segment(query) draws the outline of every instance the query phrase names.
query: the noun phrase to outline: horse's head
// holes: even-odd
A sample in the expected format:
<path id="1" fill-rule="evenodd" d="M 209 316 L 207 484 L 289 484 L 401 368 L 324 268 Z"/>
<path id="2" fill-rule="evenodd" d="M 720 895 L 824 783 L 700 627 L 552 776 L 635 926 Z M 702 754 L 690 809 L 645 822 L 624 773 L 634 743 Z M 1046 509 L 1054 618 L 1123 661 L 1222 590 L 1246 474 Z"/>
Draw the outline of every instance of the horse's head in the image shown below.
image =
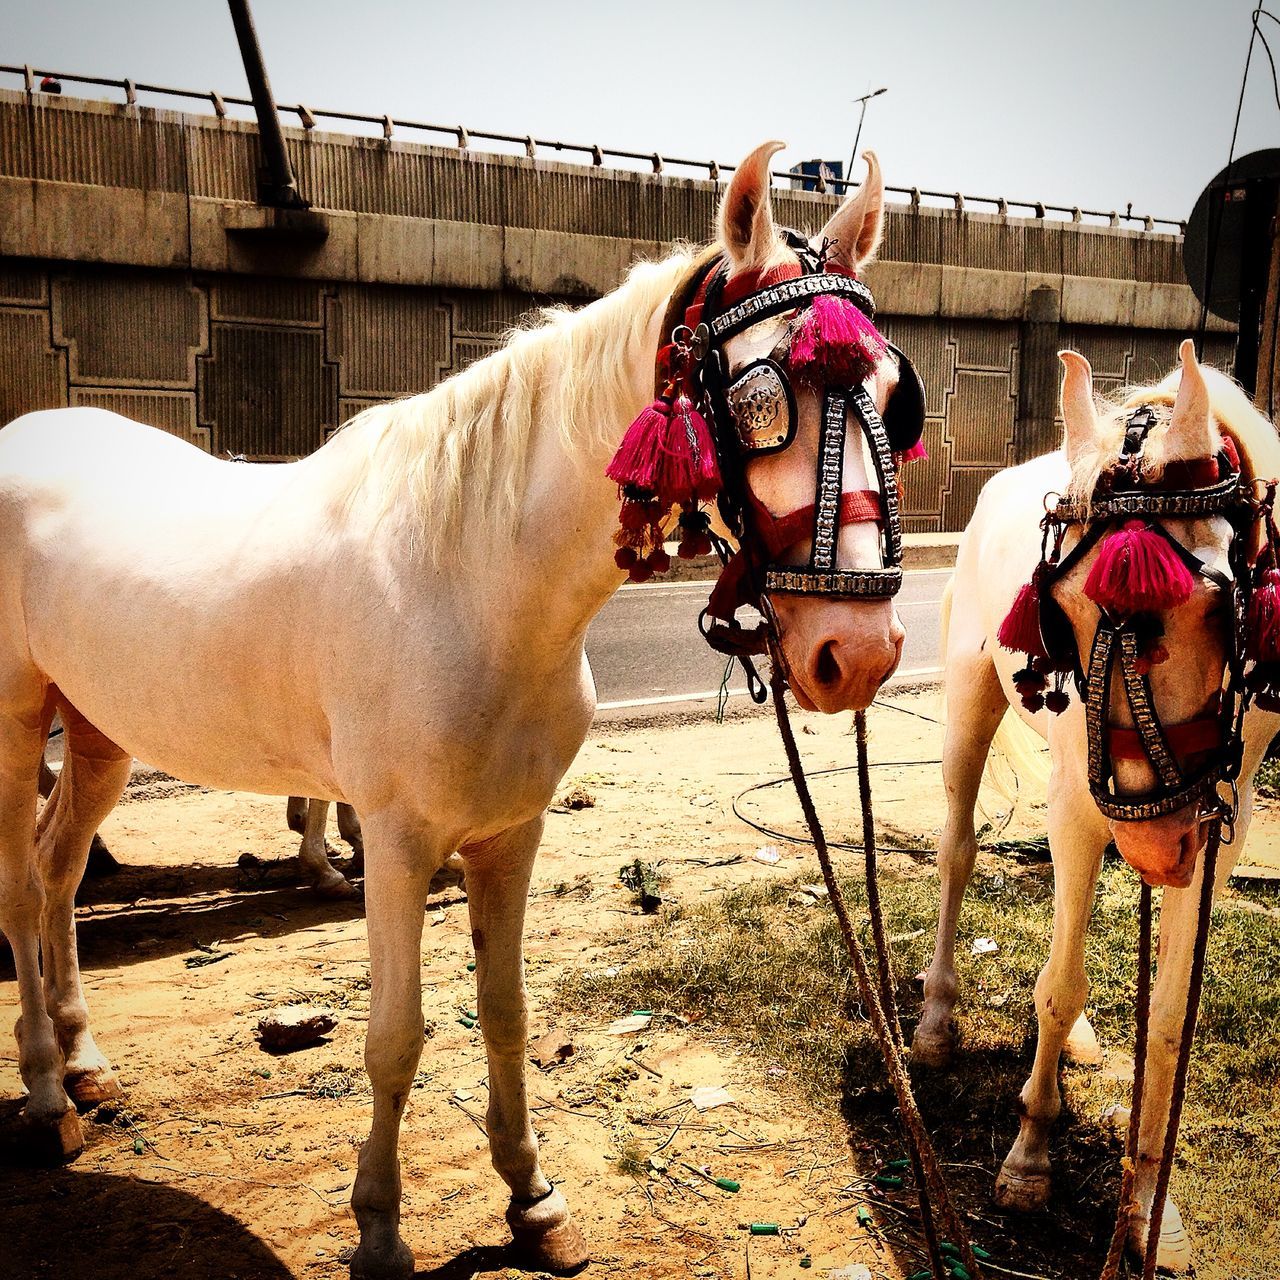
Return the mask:
<path id="1" fill-rule="evenodd" d="M 802 361 L 799 347 L 813 331 L 812 318 L 833 299 L 815 294 L 734 332 L 723 341 L 717 378 L 732 425 L 738 477 L 745 537 L 770 566 L 762 584 L 766 610 L 773 609 L 790 686 L 800 706 L 825 712 L 866 707 L 898 665 L 905 634 L 892 599 L 901 575 L 885 566 L 886 524 L 892 520 L 893 558 L 898 550 L 896 477 L 892 463 L 886 468 L 851 398 L 834 401 L 838 422 L 831 424 L 832 390 L 857 383 L 883 419 L 890 453 L 900 454 L 917 441 L 924 413 L 918 376 L 876 334 L 866 366 L 853 374 Z M 736 171 L 720 206 L 718 241 L 725 265 L 717 282 L 719 311 L 774 281 L 834 278 L 848 282 L 873 258 L 884 225 L 884 187 L 876 157 L 867 152 L 868 180 L 840 206 L 820 233 L 808 241 L 780 234 L 772 216 L 769 161 L 782 144 L 768 143 L 754 151 Z M 898 418 L 911 419 L 909 442 L 893 438 Z M 889 410 L 901 377 L 909 407 Z M 859 323 L 863 317 L 846 298 L 838 300 Z"/>
<path id="2" fill-rule="evenodd" d="M 1060 534 L 1060 559 L 1049 571 L 1052 604 L 1041 615 L 1050 664 L 1062 668 L 1063 649 L 1084 680 L 1090 789 L 1109 823 L 1119 853 L 1152 885 L 1189 885 L 1217 802 L 1216 782 L 1232 736 L 1227 667 L 1235 652 L 1238 583 L 1247 576 L 1248 550 L 1235 447 L 1219 430 L 1191 341 L 1183 343 L 1176 392 L 1168 382 L 1101 415 L 1095 406 L 1090 365 L 1077 353 L 1065 352 L 1062 404 L 1072 481 Z M 1071 636 L 1053 634 L 1069 623 Z"/>

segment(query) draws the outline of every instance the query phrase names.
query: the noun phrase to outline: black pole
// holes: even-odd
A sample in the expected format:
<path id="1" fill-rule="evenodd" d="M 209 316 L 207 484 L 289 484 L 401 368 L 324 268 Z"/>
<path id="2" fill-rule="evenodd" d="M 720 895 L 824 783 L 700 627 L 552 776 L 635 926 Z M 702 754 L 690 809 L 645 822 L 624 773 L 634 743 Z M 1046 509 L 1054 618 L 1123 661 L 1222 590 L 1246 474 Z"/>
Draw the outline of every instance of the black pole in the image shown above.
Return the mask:
<path id="1" fill-rule="evenodd" d="M 264 162 L 258 173 L 258 200 L 260 204 L 280 208 L 307 209 L 311 204 L 299 193 L 288 157 L 284 139 L 247 0 L 228 0 L 234 26 L 258 123 L 261 149 Z"/>

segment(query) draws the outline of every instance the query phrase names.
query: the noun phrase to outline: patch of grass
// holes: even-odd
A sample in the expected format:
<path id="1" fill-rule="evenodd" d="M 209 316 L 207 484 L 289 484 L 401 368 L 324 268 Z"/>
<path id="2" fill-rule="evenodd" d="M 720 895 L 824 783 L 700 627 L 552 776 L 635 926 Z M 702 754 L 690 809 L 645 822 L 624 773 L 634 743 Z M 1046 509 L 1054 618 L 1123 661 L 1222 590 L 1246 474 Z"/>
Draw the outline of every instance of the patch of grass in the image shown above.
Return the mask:
<path id="1" fill-rule="evenodd" d="M 1272 798 L 1280 797 L 1280 756 L 1264 759 L 1255 776 L 1255 786 L 1258 794 Z"/>
<path id="2" fill-rule="evenodd" d="M 789 1085 L 826 1104 L 838 1088 L 855 1146 L 900 1147 L 888 1085 L 831 911 L 787 904 L 795 881 L 754 883 L 692 907 L 669 906 L 657 917 L 642 952 L 614 975 L 569 974 L 560 988 L 564 1002 L 616 1014 L 636 1006 L 700 1015 L 704 1026 L 727 1035 L 765 1063 L 786 1067 Z M 1276 1275 L 1277 1231 L 1269 1228 L 1280 1180 L 1280 918 L 1229 898 L 1215 910 L 1204 997 L 1172 1190 L 1199 1243 L 1201 1280 L 1260 1280 Z M 1017 1131 L 1015 1104 L 1035 1048 L 1034 981 L 1046 957 L 1052 925 L 1052 872 L 1047 866 L 1016 867 L 984 857 L 966 898 L 957 950 L 962 992 L 957 1014 L 963 1043 L 951 1072 L 915 1072 L 921 1106 L 966 1207 L 986 1216 L 993 1175 Z M 1110 1231 L 1121 1161 L 1098 1121 L 1106 1104 L 1127 1100 L 1128 1088 L 1099 1072 L 1070 1067 L 1064 1074 L 1065 1116 L 1054 1137 L 1055 1195 L 1033 1228 L 1010 1222 L 1009 1265 L 1057 1280 L 1097 1273 Z M 1124 864 L 1107 860 L 1093 914 L 1086 963 L 1092 984 L 1087 1010 L 1104 1045 L 1129 1051 L 1133 1043 L 1137 880 Z M 903 857 L 884 860 L 881 889 L 891 936 L 925 931 L 896 948 L 900 1003 L 909 1036 L 920 1002 L 908 979 L 930 959 L 937 908 L 937 884 Z M 969 947 L 977 935 L 996 938 L 999 953 L 974 958 Z M 863 901 L 859 883 L 845 883 L 851 904 Z"/>

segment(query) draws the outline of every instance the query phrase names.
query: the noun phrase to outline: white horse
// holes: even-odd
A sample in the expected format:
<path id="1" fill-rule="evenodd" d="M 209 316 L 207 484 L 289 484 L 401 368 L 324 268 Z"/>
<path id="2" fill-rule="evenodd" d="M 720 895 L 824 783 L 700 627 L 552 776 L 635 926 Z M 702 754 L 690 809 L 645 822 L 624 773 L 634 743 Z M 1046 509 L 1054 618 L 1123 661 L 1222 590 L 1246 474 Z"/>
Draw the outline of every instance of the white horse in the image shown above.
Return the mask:
<path id="1" fill-rule="evenodd" d="M 996 635 L 1019 589 L 1039 562 L 1045 496 L 1055 492 L 1088 501 L 1102 470 L 1115 460 L 1131 408 L 1143 404 L 1172 406 L 1171 421 L 1150 433 L 1143 468 L 1152 474 L 1174 459 L 1212 458 L 1230 436 L 1247 477 L 1280 476 L 1280 446 L 1275 431 L 1229 378 L 1197 364 L 1190 341 L 1182 344 L 1181 367 L 1156 387 L 1132 389 L 1119 403 L 1095 406 L 1089 363 L 1077 353 L 1063 352 L 1064 449 L 998 474 L 985 486 L 960 546 L 943 621 L 947 718 L 943 770 L 948 809 L 939 844 L 941 903 L 935 954 L 925 980 L 925 1003 L 912 1048 L 917 1061 L 944 1066 L 955 1045 L 952 1010 L 957 996 L 954 949 L 959 912 L 976 854 L 974 807 L 987 753 L 1009 709 L 1049 742 L 1048 828 L 1056 883 L 1052 948 L 1035 988 L 1039 1032 L 1034 1067 L 1020 1098 L 1021 1131 L 999 1173 L 995 1198 L 1006 1207 L 1027 1210 L 1043 1207 L 1050 1193 L 1049 1130 L 1061 1108 L 1057 1072 L 1063 1050 L 1083 1061 L 1098 1061 L 1098 1044 L 1083 1013 L 1088 989 L 1084 965 L 1084 940 L 1103 852 L 1110 840 L 1151 885 L 1165 885 L 1160 915 L 1160 963 L 1153 995 L 1135 1197 L 1141 1209 L 1130 1223 L 1130 1246 L 1140 1251 L 1145 1238 L 1169 1111 L 1172 1077 L 1186 1004 L 1205 836 L 1197 806 L 1147 821 L 1108 821 L 1093 801 L 1087 782 L 1085 714 L 1077 698 L 1061 716 L 1026 712 L 1014 687 L 1014 672 L 1026 659 L 1001 648 Z M 1223 683 L 1226 635 L 1220 592 L 1202 578 L 1188 601 L 1162 615 L 1169 658 L 1151 669 L 1154 706 L 1167 727 L 1200 717 Z M 1235 840 L 1222 848 L 1216 880 L 1223 884 L 1245 843 L 1253 801 L 1253 777 L 1280 718 L 1251 707 L 1244 720 L 1245 748 Z M 1099 549 L 1095 547 L 1053 589 L 1086 662 L 1100 613 L 1082 589 Z M 1162 520 L 1172 535 L 1202 561 L 1227 573 L 1228 522 L 1217 517 Z M 1159 1265 L 1182 1271 L 1190 1265 L 1190 1249 L 1177 1207 L 1168 1200 L 1161 1223 Z M 1142 795 L 1153 787 L 1154 774 L 1145 760 L 1115 760 L 1119 794 Z M 1108 712 L 1111 724 L 1134 725 L 1118 679 Z"/>
<path id="2" fill-rule="evenodd" d="M 287 466 L 244 466 L 214 460 L 175 438 L 93 408 L 32 413 L 0 431 L 0 905 L 0 925 L 13 946 L 21 1004 L 20 1063 L 30 1135 L 69 1155 L 82 1143 L 72 1099 L 91 1101 L 118 1087 L 91 1035 L 77 964 L 72 898 L 93 832 L 120 796 L 134 754 L 177 776 L 219 788 L 351 802 L 363 818 L 372 999 L 365 1054 L 375 1104 L 352 1195 L 361 1241 L 351 1266 L 355 1276 L 406 1277 L 414 1258 L 399 1236 L 398 1129 L 424 1041 L 419 978 L 424 899 L 433 874 L 455 849 L 465 860 L 481 1020 L 489 1063 L 488 1127 L 493 1164 L 512 1192 L 507 1221 L 534 1264 L 560 1270 L 584 1261 L 587 1249 L 563 1198 L 541 1171 L 523 1083 L 527 1024 L 521 938 L 527 888 L 547 805 L 592 722 L 595 689 L 583 647 L 588 623 L 623 579 L 614 559 L 619 499 L 603 472 L 629 424 L 651 399 L 663 311 L 693 258 L 682 252 L 635 269 L 615 292 L 575 313 L 560 311 L 430 393 L 365 412 L 312 457 Z M 865 706 L 897 664 L 903 636 L 892 601 L 780 595 L 773 601 L 794 692 L 825 712 Z M 768 143 L 737 169 L 720 207 L 719 238 L 731 275 L 796 262 L 772 220 Z M 751 492 L 775 516 L 815 500 L 821 395 L 798 389 L 796 444 L 746 465 Z M 862 267 L 880 241 L 884 186 L 869 154 L 869 179 L 822 230 L 846 270 Z M 55 708 L 65 720 L 68 752 L 57 792 L 33 828 L 40 753 Z M 840 567 L 878 567 L 881 537 L 871 523 L 842 526 L 836 553 Z M 788 320 L 782 315 L 740 335 L 727 349 L 732 370 L 773 347 Z M 867 449 L 845 450 L 844 489 L 877 488 Z M 874 370 L 873 398 L 886 405 L 899 365 L 888 357 Z M 319 630 L 303 622 L 319 609 L 332 623 Z M 804 542 L 789 553 L 799 565 L 810 553 Z"/>

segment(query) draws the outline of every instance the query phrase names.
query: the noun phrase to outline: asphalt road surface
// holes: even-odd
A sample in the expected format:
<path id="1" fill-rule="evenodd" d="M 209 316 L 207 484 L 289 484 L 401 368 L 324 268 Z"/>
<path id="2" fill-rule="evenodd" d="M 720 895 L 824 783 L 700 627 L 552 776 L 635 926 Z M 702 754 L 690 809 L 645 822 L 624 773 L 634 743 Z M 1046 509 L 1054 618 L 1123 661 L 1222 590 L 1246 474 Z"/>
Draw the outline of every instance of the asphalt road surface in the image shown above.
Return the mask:
<path id="1" fill-rule="evenodd" d="M 714 700 L 724 674 L 726 660 L 709 648 L 698 633 L 697 620 L 710 592 L 710 582 L 673 582 L 623 586 L 594 620 L 588 634 L 587 649 L 597 685 L 597 696 L 602 711 L 656 708 L 679 702 Z M 891 684 L 931 679 L 940 667 L 938 624 L 940 599 L 950 570 L 908 571 L 896 603 L 907 634 L 902 661 Z M 739 693 L 745 688 L 739 668 L 730 672 L 730 689 Z"/>

